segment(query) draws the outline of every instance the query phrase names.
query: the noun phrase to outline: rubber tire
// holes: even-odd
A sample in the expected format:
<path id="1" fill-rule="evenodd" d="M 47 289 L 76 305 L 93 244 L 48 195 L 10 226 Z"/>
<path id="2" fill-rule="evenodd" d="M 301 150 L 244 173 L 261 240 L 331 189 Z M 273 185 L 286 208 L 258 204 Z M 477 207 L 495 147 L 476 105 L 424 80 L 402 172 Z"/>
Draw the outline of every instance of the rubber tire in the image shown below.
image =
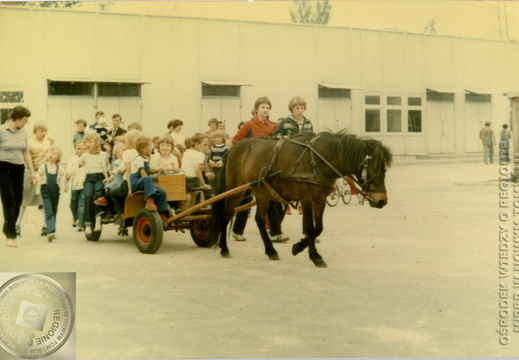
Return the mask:
<path id="1" fill-rule="evenodd" d="M 216 239 L 213 237 L 211 235 L 209 227 L 211 225 L 209 220 L 194 220 L 190 229 L 190 233 L 193 240 L 197 246 L 205 248 L 212 247 L 216 243 Z"/>
<path id="2" fill-rule="evenodd" d="M 342 200 L 344 204 L 348 204 L 351 202 L 352 196 L 352 195 L 349 183 L 345 183 L 344 186 L 342 196 Z"/>
<path id="3" fill-rule="evenodd" d="M 162 221 L 157 211 L 152 211 L 145 208 L 143 208 L 138 211 L 133 220 L 133 239 L 136 246 L 141 253 L 152 254 L 158 251 L 161 246 L 163 238 L 164 230 Z"/>
<path id="4" fill-rule="evenodd" d="M 332 207 L 336 206 L 339 201 L 340 194 L 339 193 L 337 186 L 334 186 L 334 187 L 331 193 L 327 196 L 326 201 L 329 206 Z"/>

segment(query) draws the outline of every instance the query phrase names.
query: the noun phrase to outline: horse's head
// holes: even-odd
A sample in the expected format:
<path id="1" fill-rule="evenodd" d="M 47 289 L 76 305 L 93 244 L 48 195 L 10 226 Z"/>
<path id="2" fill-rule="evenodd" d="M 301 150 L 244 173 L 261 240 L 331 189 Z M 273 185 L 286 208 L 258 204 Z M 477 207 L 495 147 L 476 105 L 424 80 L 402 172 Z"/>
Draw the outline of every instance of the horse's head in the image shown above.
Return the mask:
<path id="1" fill-rule="evenodd" d="M 383 146 L 381 142 L 371 139 L 366 141 L 366 154 L 364 160 L 359 165 L 355 174 L 358 183 L 362 189 L 362 194 L 369 202 L 370 206 L 378 208 L 384 207 L 388 201 L 385 183 L 385 174 L 387 167 L 391 166 L 392 157 L 391 153 L 387 147 Z"/>

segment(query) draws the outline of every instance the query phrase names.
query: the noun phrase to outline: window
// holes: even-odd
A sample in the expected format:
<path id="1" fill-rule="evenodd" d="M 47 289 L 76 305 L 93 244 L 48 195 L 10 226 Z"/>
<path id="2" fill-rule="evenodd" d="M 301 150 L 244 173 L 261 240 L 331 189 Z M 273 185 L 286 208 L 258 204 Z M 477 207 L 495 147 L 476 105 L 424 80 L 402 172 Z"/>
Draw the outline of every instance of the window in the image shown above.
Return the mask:
<path id="1" fill-rule="evenodd" d="M 240 91 L 241 89 L 239 85 L 213 85 L 202 83 L 202 97 L 240 97 Z"/>
<path id="2" fill-rule="evenodd" d="M 387 132 L 401 132 L 402 130 L 402 111 L 400 110 L 387 110 Z"/>
<path id="3" fill-rule="evenodd" d="M 0 103 L 23 103 L 24 101 L 24 95 L 23 91 L 3 91 L 1 92 L 0 93 Z"/>
<path id="4" fill-rule="evenodd" d="M 368 105 L 380 105 L 380 96 L 366 96 L 365 99 L 365 104 Z"/>
<path id="5" fill-rule="evenodd" d="M 378 109 L 366 109 L 365 114 L 365 131 L 368 132 L 379 132 L 381 131 L 380 120 L 380 110 Z"/>
<path id="6" fill-rule="evenodd" d="M 9 118 L 10 113 L 12 109 L 8 108 L 4 108 L 0 109 L 0 124 L 4 124 Z"/>
<path id="7" fill-rule="evenodd" d="M 365 96 L 365 132 L 381 132 L 381 113 L 380 96 L 370 95 Z"/>
<path id="8" fill-rule="evenodd" d="M 408 106 L 421 106 L 422 104 L 422 98 L 420 97 L 409 97 L 408 100 Z"/>
<path id="9" fill-rule="evenodd" d="M 343 98 L 350 99 L 351 97 L 351 90 L 349 89 L 331 88 L 319 85 L 318 88 L 318 97 L 321 98 Z"/>
<path id="10" fill-rule="evenodd" d="M 398 96 L 387 96 L 386 101 L 386 131 L 389 133 L 397 133 L 402 132 L 402 97 Z"/>
<path id="11" fill-rule="evenodd" d="M 15 106 L 20 105 L 24 102 L 24 91 L 0 91 L 0 124 L 4 124 L 9 118 L 10 114 L 12 110 Z"/>
<path id="12" fill-rule="evenodd" d="M 48 95 L 63 96 L 93 96 L 94 92 L 94 82 L 82 82 L 60 81 L 48 81 Z"/>
<path id="13" fill-rule="evenodd" d="M 454 93 L 445 93 L 433 91 L 427 89 L 427 101 L 451 102 L 455 101 L 454 100 Z"/>
<path id="14" fill-rule="evenodd" d="M 97 96 L 112 97 L 141 97 L 141 89 L 142 83 L 129 83 L 107 82 L 60 81 L 48 80 L 48 95 L 57 96 L 93 96 L 97 92 Z"/>
<path id="15" fill-rule="evenodd" d="M 407 121 L 408 127 L 407 131 L 411 133 L 422 133 L 422 97 L 409 97 L 408 100 Z"/>
<path id="16" fill-rule="evenodd" d="M 98 83 L 98 95 L 108 97 L 141 97 L 141 83 Z"/>
<path id="17" fill-rule="evenodd" d="M 491 95 L 489 94 L 481 94 L 473 93 L 469 93 L 465 95 L 465 101 L 468 102 L 491 102 Z"/>
<path id="18" fill-rule="evenodd" d="M 402 104 L 402 98 L 400 97 L 392 96 L 388 96 L 387 99 L 387 105 L 390 106 L 401 106 Z"/>

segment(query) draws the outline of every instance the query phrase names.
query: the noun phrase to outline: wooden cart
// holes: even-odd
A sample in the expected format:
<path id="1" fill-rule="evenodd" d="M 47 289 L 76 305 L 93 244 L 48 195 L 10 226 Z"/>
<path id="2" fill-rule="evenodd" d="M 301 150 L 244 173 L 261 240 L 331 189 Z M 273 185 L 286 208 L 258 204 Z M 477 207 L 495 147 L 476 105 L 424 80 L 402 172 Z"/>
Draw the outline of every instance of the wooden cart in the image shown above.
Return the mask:
<path id="1" fill-rule="evenodd" d="M 183 204 L 174 216 L 168 219 L 167 223 L 163 222 L 158 212 L 145 208 L 144 191 L 135 192 L 131 197 L 127 197 L 125 202 L 123 220 L 126 227 L 132 227 L 132 234 L 135 245 L 142 253 L 152 254 L 158 251 L 162 244 L 164 232 L 172 230 L 179 231 L 189 230 L 192 238 L 196 245 L 200 247 L 212 247 L 215 243 L 215 238 L 210 236 L 210 230 L 209 226 L 211 214 L 211 209 L 210 205 L 229 196 L 249 189 L 253 183 L 243 185 L 206 200 L 203 197 L 202 189 L 195 189 L 189 192 L 189 205 L 186 202 L 187 197 L 185 175 L 165 175 L 159 177 L 159 187 L 163 188 L 166 192 L 168 203 L 172 204 L 181 202 Z M 256 206 L 254 202 L 235 208 L 235 213 Z M 85 236 L 91 241 L 98 241 L 101 235 L 101 231 Z"/>

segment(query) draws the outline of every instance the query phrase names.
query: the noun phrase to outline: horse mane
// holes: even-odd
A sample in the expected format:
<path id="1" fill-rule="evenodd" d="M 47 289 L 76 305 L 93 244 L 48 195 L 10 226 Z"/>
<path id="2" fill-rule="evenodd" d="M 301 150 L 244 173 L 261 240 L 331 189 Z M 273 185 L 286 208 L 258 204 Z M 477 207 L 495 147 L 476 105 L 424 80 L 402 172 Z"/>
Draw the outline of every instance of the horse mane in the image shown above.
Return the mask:
<path id="1" fill-rule="evenodd" d="M 326 142 L 337 143 L 339 152 L 343 156 L 343 160 L 350 170 L 352 165 L 356 167 L 360 164 L 363 163 L 367 154 L 371 154 L 371 163 L 377 168 L 385 167 L 387 168 L 391 166 L 393 158 L 392 154 L 389 148 L 382 144 L 379 140 L 363 137 L 357 137 L 356 135 L 349 133 L 349 129 L 344 129 L 335 133 L 324 131 L 317 134 L 319 136 L 323 138 Z"/>

